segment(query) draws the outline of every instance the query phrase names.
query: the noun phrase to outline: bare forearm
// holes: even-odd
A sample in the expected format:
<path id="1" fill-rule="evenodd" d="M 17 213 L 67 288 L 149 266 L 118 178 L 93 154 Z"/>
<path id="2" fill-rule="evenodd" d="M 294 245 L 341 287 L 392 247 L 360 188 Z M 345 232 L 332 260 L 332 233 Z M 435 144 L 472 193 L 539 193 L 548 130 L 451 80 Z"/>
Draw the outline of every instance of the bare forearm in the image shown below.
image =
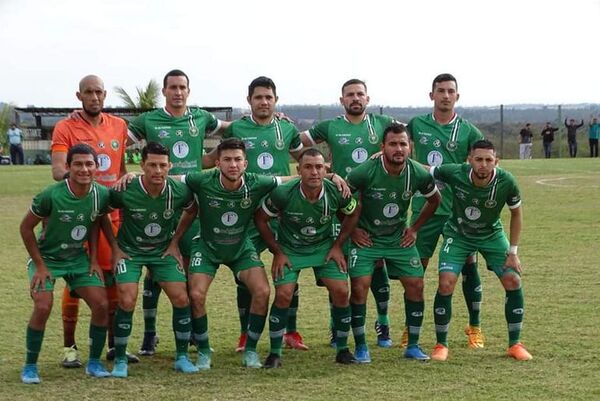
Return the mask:
<path id="1" fill-rule="evenodd" d="M 412 228 L 416 233 L 424 223 L 433 216 L 441 201 L 441 196 L 438 191 L 436 194 L 428 198 L 424 206 L 421 210 L 417 218 L 412 226 Z"/>
<path id="2" fill-rule="evenodd" d="M 510 246 L 516 246 L 519 244 L 522 226 L 522 212 L 521 207 L 515 209 L 511 209 L 510 230 Z"/>

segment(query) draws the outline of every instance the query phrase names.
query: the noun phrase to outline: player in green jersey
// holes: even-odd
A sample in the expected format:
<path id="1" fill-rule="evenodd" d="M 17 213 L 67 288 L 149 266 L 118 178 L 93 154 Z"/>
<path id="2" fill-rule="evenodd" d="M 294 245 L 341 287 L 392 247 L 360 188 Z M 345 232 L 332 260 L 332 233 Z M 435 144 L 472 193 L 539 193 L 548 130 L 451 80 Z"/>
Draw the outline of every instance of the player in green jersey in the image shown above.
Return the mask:
<path id="1" fill-rule="evenodd" d="M 144 265 L 152 273 L 152 277 L 161 285 L 172 303 L 173 311 L 173 331 L 175 335 L 176 353 L 175 370 L 187 373 L 193 373 L 199 371 L 188 358 L 188 348 L 191 332 L 191 316 L 186 284 L 186 277 L 178 248 L 167 249 L 177 224 L 176 217 L 183 208 L 192 208 L 194 200 L 190 190 L 183 184 L 167 176 L 170 168 L 169 149 L 155 142 L 149 142 L 142 150 L 142 158 L 141 167 L 144 174 L 129 184 L 125 191 L 110 190 L 110 206 L 115 209 L 122 209 L 124 218 L 118 233 L 118 240 L 115 240 L 109 227 L 104 231 L 111 240 L 119 298 L 119 302 L 114 321 L 115 343 L 115 362 L 111 376 L 123 378 L 128 376 L 128 361 L 126 355 L 126 348 L 132 328 L 133 315 L 138 293 L 138 283 Z"/>
<path id="2" fill-rule="evenodd" d="M 345 82 L 342 86 L 342 95 L 339 101 L 344 108 L 345 114 L 335 119 L 321 122 L 309 130 L 302 132 L 301 137 L 305 146 L 312 146 L 317 143 L 324 142 L 328 144 L 332 157 L 332 171 L 344 177 L 353 169 L 365 161 L 372 155 L 379 151 L 384 129 L 394 121 L 392 117 L 367 113 L 367 109 L 370 99 L 367 93 L 367 87 L 365 82 L 358 79 L 352 79 Z M 388 305 L 390 297 L 390 289 L 389 280 L 385 268 L 378 268 L 374 271 L 371 286 L 371 290 L 375 299 L 378 316 L 375 326 L 379 346 L 387 348 L 393 346 L 389 333 Z M 336 339 L 332 334 L 332 345 Z M 382 263 L 378 261 L 378 267 L 382 267 Z M 335 230 L 339 232 L 339 225 L 337 225 Z"/>
<path id="3" fill-rule="evenodd" d="M 326 172 L 325 159 L 321 152 L 312 147 L 300 155 L 298 170 L 300 177 L 275 189 L 262 203 L 262 208 L 257 210 L 255 220 L 259 231 L 273 254 L 272 277 L 277 292 L 270 311 L 269 326 L 271 345 L 270 353 L 264 364 L 264 368 L 277 368 L 281 366 L 281 348 L 290 304 L 301 269 L 312 267 L 317 278 L 321 280 L 328 289 L 333 305 L 334 329 L 337 335 L 337 349 L 336 362 L 346 364 L 357 362 L 347 346 L 351 317 L 348 299 L 347 268 L 342 246 L 354 228 L 359 216 L 360 209 L 353 197 L 343 198 L 341 193 L 332 182 L 324 180 Z M 332 230 L 333 217 L 338 212 L 344 216 L 341 230 L 335 241 Z M 277 242 L 268 225 L 270 218 L 278 218 L 280 222 Z"/>
<path id="4" fill-rule="evenodd" d="M 509 342 L 508 355 L 518 360 L 528 360 L 533 358 L 520 342 L 520 336 L 524 312 L 524 302 L 521 280 L 522 266 L 516 252 L 521 233 L 522 221 L 521 199 L 519 188 L 513 176 L 497 166 L 498 161 L 493 143 L 485 140 L 474 142 L 468 157 L 468 164 L 449 164 L 431 168 L 433 177 L 445 183 L 452 189 L 453 197 L 452 212 L 443 229 L 443 242 L 439 254 L 439 284 L 434 303 L 434 316 L 437 343 L 431 355 L 433 360 L 444 361 L 448 359 L 448 342 L 447 338 L 452 310 L 452 294 L 463 266 L 463 262 L 467 256 L 479 251 L 486 260 L 487 268 L 496 274 L 505 290 L 505 316 L 507 321 Z M 505 234 L 500 219 L 501 212 L 505 204 L 510 208 L 510 243 Z"/>
<path id="5" fill-rule="evenodd" d="M 431 166 L 437 166 L 449 163 L 462 163 L 466 160 L 469 150 L 473 143 L 483 138 L 481 132 L 473 125 L 455 113 L 454 107 L 459 98 L 456 78 L 450 74 L 440 74 L 434 78 L 430 98 L 434 104 L 432 113 L 416 117 L 410 120 L 408 128 L 413 144 L 413 158 L 420 163 Z M 462 287 L 469 315 L 469 325 L 464 329 L 468 339 L 468 346 L 472 348 L 483 348 L 484 339 L 480 326 L 480 310 L 482 298 L 482 287 L 478 272 L 476 255 L 470 255 L 467 259 L 462 271 L 463 276 Z M 417 247 L 425 270 L 436 247 L 444 225 L 450 214 L 452 201 L 452 192 L 442 182 L 438 186 L 442 195 L 442 203 L 436 211 L 435 216 L 422 227 L 417 238 Z M 417 216 L 424 203 L 423 198 L 418 196 L 413 199 L 412 208 L 413 216 Z M 403 345 L 405 345 L 407 330 L 403 336 Z"/>
<path id="6" fill-rule="evenodd" d="M 224 138 L 235 137 L 245 142 L 248 164 L 247 171 L 252 173 L 281 176 L 290 176 L 289 160 L 291 155 L 296 160 L 303 147 L 298 131 L 292 123 L 286 120 L 281 120 L 274 115 L 278 98 L 275 83 L 269 78 L 262 76 L 253 80 L 248 87 L 247 101 L 251 109 L 251 115 L 232 122 L 223 134 Z M 288 319 L 284 341 L 288 347 L 303 350 L 308 349 L 296 327 L 297 308 L 299 304 L 297 284 L 288 312 Z M 245 286 L 238 281 L 237 298 L 241 332 L 236 352 L 243 351 L 247 337 L 246 333 L 248 321 L 249 309 L 251 301 L 249 292 Z M 252 223 L 250 229 L 250 237 L 259 255 L 266 249 L 266 245 Z M 204 167 L 211 166 L 216 158 L 216 150 L 210 153 L 211 162 Z M 271 221 L 272 227 L 278 223 Z"/>
<path id="7" fill-rule="evenodd" d="M 389 276 L 400 279 L 404 288 L 405 312 L 409 329 L 409 343 L 404 355 L 407 359 L 428 360 L 429 358 L 421 349 L 418 344 L 422 324 L 424 307 L 423 292 L 423 270 L 418 253 L 414 245 L 419 229 L 433 214 L 441 199 L 433 179 L 421 165 L 409 159 L 410 143 L 404 124 L 393 124 L 384 130 L 381 147 L 382 155 L 377 158 L 369 160 L 352 170 L 348 176 L 348 183 L 352 190 L 359 192 L 363 206 L 358 226 L 355 230 L 359 232 L 349 251 L 349 273 L 351 280 L 351 288 L 352 328 L 356 344 L 355 357 L 359 363 L 369 363 L 371 360 L 365 338 L 366 301 L 375 261 L 383 259 L 386 263 Z M 407 225 L 407 213 L 411 199 L 416 192 L 420 192 L 426 200 L 425 206 L 411 225 Z"/>
<path id="8" fill-rule="evenodd" d="M 262 263 L 248 235 L 248 226 L 261 199 L 282 181 L 277 177 L 259 175 L 245 172 L 248 163 L 246 159 L 244 142 L 236 138 L 230 138 L 221 142 L 217 148 L 218 158 L 216 162 L 217 169 L 204 173 L 189 173 L 182 179 L 197 197 L 199 212 L 198 218 L 202 221 L 200 235 L 194 239 L 189 269 L 189 292 L 192 303 L 192 331 L 198 351 L 198 359 L 197 366 L 202 370 L 211 369 L 211 350 L 209 342 L 207 313 L 205 305 L 208 290 L 220 264 L 227 265 L 236 277 L 249 289 L 251 296 L 250 314 L 248 320 L 248 336 L 243 356 L 243 363 L 245 367 L 258 368 L 262 366 L 256 352 L 256 346 L 264 327 L 267 312 L 270 289 Z M 181 239 L 181 235 L 195 216 L 195 210 L 185 212 L 172 241 L 176 243 Z"/>
<path id="9" fill-rule="evenodd" d="M 31 258 L 28 264 L 31 297 L 34 303 L 33 311 L 26 331 L 26 363 L 21 374 L 22 382 L 28 384 L 40 383 L 37 367 L 37 362 L 43 339 L 46 324 L 53 306 L 53 291 L 55 279 L 63 277 L 72 293 L 84 299 L 91 309 L 91 319 L 89 331 L 90 350 L 86 373 L 94 377 L 107 377 L 111 375 L 99 361 L 106 339 L 108 320 L 108 302 L 104 288 L 102 271 L 97 261 L 98 217 L 107 212 L 108 206 L 108 189 L 93 182 L 98 165 L 96 152 L 86 144 L 77 144 L 68 150 L 66 161 L 66 168 L 69 173 L 68 178 L 47 188 L 35 197 L 29 211 L 21 223 L 20 232 L 25 246 Z M 43 219 L 45 223 L 42 231 L 36 241 L 34 229 Z M 89 245 L 91 261 L 88 257 L 85 246 L 87 240 Z"/>
<path id="10" fill-rule="evenodd" d="M 136 143 L 143 139 L 160 143 L 171 150 L 170 159 L 174 165 L 169 173 L 173 175 L 202 170 L 202 163 L 204 138 L 227 128 L 230 122 L 220 121 L 212 114 L 197 107 L 187 107 L 187 99 L 190 93 L 189 78 L 182 70 L 173 70 L 164 75 L 162 93 L 165 98 L 165 108 L 143 113 L 131 122 L 128 127 L 128 134 L 131 140 Z M 147 356 L 154 354 L 157 341 L 156 332 L 156 318 L 158 301 L 161 288 L 151 275 L 147 275 L 144 281 L 143 303 L 144 315 L 144 338 L 139 354 Z M 181 251 L 184 257 L 185 267 L 189 262 L 190 250 L 192 238 L 198 231 L 199 227 L 197 221 L 189 231 L 181 244 Z"/>

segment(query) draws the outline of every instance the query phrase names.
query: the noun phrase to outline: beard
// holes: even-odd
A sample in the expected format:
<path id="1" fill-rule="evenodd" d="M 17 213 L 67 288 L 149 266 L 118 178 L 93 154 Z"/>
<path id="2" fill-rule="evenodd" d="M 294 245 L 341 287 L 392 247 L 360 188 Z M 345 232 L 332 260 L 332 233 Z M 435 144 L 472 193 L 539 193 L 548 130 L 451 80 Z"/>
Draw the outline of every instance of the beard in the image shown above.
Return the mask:
<path id="1" fill-rule="evenodd" d="M 85 113 L 92 117 L 96 117 L 101 113 L 101 109 L 97 111 L 94 111 L 87 109 L 84 105 L 83 109 Z"/>
<path id="2" fill-rule="evenodd" d="M 357 116 L 358 116 L 364 113 L 367 107 L 359 103 L 352 103 L 350 106 L 346 107 L 345 108 L 346 113 L 350 115 Z M 352 107 L 356 105 L 360 105 L 360 109 L 353 109 Z"/>

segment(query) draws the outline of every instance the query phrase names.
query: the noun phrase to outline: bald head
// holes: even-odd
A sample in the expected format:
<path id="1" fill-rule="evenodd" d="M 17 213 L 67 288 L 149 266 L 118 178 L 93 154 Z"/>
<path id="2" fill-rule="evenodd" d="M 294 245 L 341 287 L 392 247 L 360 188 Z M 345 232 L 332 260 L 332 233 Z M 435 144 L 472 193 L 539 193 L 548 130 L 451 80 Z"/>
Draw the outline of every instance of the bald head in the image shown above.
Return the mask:
<path id="1" fill-rule="evenodd" d="M 91 117 L 95 117 L 99 116 L 103 108 L 103 104 L 106 97 L 106 93 L 103 81 L 98 76 L 92 75 L 88 75 L 81 79 L 79 86 L 79 90 L 76 94 L 77 98 L 81 101 L 84 112 Z"/>
<path id="2" fill-rule="evenodd" d="M 95 75 L 87 75 L 80 80 L 79 85 L 79 92 L 83 91 L 85 87 L 89 85 L 98 86 L 104 89 L 104 84 L 101 78 Z"/>

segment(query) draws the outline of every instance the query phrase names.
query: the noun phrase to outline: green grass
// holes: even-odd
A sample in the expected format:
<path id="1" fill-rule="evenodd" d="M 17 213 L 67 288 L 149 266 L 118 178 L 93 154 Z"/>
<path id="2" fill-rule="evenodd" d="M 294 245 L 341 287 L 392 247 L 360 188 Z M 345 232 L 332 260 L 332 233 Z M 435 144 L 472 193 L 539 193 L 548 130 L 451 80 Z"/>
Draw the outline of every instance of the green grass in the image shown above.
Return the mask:
<path id="1" fill-rule="evenodd" d="M 368 400 L 372 399 L 409 400 L 579 400 L 600 399 L 600 383 L 595 349 L 600 322 L 597 263 L 600 226 L 600 165 L 598 160 L 582 158 L 502 162 L 520 181 L 524 200 L 524 229 L 519 251 L 525 271 L 523 276 L 526 305 L 523 341 L 534 356 L 534 361 L 521 363 L 505 358 L 506 328 L 503 313 L 503 291 L 495 276 L 480 266 L 484 284 L 483 326 L 487 340 L 485 350 L 468 350 L 463 332 L 466 321 L 464 302 L 459 290 L 454 298 L 454 314 L 449 336 L 451 353 L 448 363 L 419 363 L 403 360 L 398 346 L 388 350 L 377 349 L 372 327 L 374 315 L 371 299 L 367 324 L 373 362 L 370 366 L 340 367 L 333 363 L 334 353 L 327 345 L 328 305 L 325 291 L 315 287 L 312 271 L 301 275 L 301 294 L 298 325 L 311 351 L 284 351 L 284 368 L 274 371 L 249 371 L 241 368 L 239 356 L 232 351 L 239 335 L 233 280 L 227 268 L 221 269 L 209 294 L 208 304 L 214 368 L 210 372 L 187 376 L 174 373 L 171 367 L 174 348 L 170 326 L 170 308 L 164 295 L 159 306 L 159 329 L 161 340 L 157 355 L 130 367 L 130 378 L 124 381 L 115 379 L 95 380 L 86 378 L 82 369 L 66 370 L 59 367 L 62 338 L 59 300 L 49 321 L 39 363 L 43 383 L 37 387 L 20 384 L 19 374 L 24 358 L 24 333 L 32 306 L 28 293 L 25 269 L 26 253 L 19 238 L 18 225 L 33 195 L 50 183 L 50 167 L 0 167 L 0 254 L 4 279 L 0 293 L 3 307 L 0 313 L 0 380 L 3 386 L 0 398 L 13 400 L 112 399 L 178 400 L 185 399 L 220 400 Z M 426 312 L 421 344 L 429 353 L 435 341 L 431 309 L 436 282 L 435 268 L 426 274 Z M 400 284 L 393 281 L 391 314 L 393 339 L 398 343 L 404 317 Z M 89 310 L 82 304 L 77 338 L 85 359 Z M 135 351 L 139 346 L 143 322 L 138 305 L 130 348 Z M 264 334 L 259 345 L 259 353 L 265 357 L 268 350 L 268 335 Z"/>

